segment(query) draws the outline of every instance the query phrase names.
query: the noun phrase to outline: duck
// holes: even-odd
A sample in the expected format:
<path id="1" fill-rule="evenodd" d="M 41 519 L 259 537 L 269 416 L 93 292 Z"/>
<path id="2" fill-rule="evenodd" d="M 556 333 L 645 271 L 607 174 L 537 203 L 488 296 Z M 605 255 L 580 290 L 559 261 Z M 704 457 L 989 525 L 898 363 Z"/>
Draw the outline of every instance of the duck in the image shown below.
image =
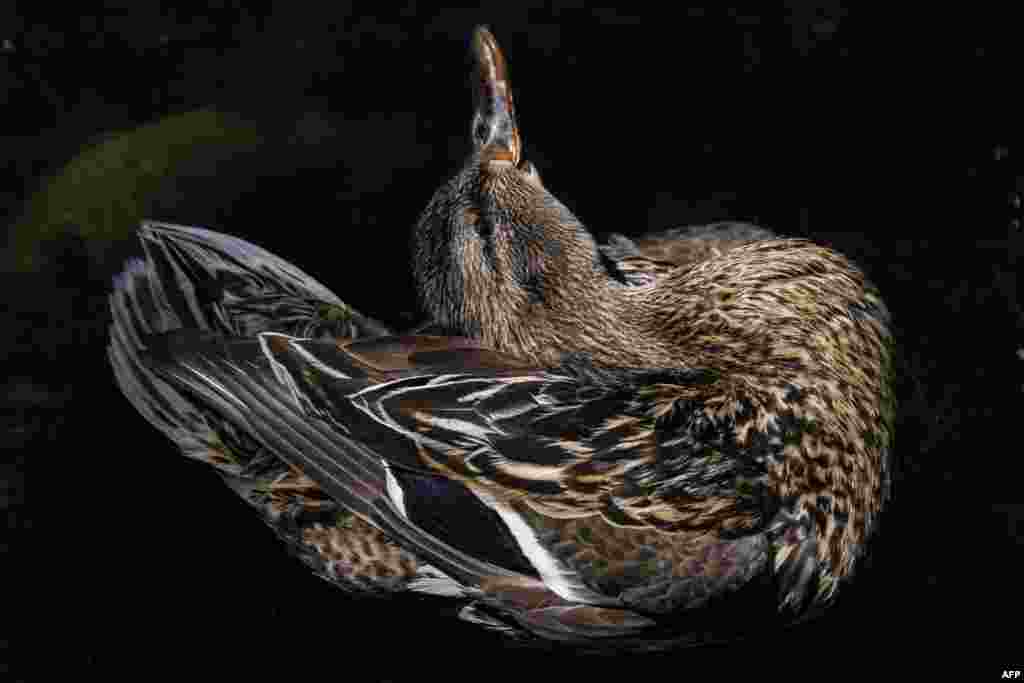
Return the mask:
<path id="1" fill-rule="evenodd" d="M 471 38 L 473 103 L 469 154 L 459 170 L 437 190 L 410 233 L 411 269 L 427 323 L 403 334 L 353 309 L 302 269 L 243 239 L 206 229 L 149 221 L 138 230 L 143 255 L 130 260 L 113 283 L 108 357 L 119 387 L 141 415 L 189 457 L 209 464 L 314 573 L 351 594 L 385 596 L 419 592 L 448 597 L 463 619 L 525 643 L 567 646 L 589 651 L 655 650 L 717 642 L 798 623 L 823 613 L 857 572 L 890 496 L 895 412 L 891 318 L 879 291 L 855 264 L 831 248 L 738 222 L 679 228 L 634 240 L 614 233 L 604 245 L 546 188 L 535 165 L 525 159 L 505 58 L 489 28 L 477 27 Z"/>

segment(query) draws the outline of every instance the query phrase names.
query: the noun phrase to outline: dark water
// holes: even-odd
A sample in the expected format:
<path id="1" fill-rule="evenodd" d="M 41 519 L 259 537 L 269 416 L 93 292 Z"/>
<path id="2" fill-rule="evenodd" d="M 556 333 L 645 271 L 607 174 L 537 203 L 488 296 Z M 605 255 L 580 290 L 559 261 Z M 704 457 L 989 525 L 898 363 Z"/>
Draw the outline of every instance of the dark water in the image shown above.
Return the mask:
<path id="1" fill-rule="evenodd" d="M 756 15 L 694 10 L 685 20 L 629 19 L 606 12 L 470 13 L 418 10 L 370 19 L 355 12 L 224 8 L 199 17 L 144 8 L 126 14 L 36 21 L 25 14 L 0 23 L 0 82 L 15 113 L 0 128 L 7 174 L 0 190 L 0 210 L 13 237 L 5 256 L 37 255 L 29 272 L 4 272 L 5 455 L 2 466 L 12 565 L 26 567 L 24 588 L 53 626 L 45 641 L 61 664 L 82 669 L 152 672 L 172 661 L 197 675 L 214 670 L 405 681 L 415 675 L 482 678 L 550 675 L 572 663 L 576 675 L 679 675 L 713 664 L 724 675 L 755 670 L 826 676 L 887 661 L 928 669 L 955 664 L 987 674 L 1022 663 L 1009 647 L 1021 607 L 1020 413 L 1024 340 L 1019 278 L 1024 152 L 1007 126 L 1009 50 L 996 18 L 947 21 L 846 12 L 827 3 L 822 10 Z M 639 232 L 733 217 L 828 243 L 857 260 L 877 282 L 894 314 L 903 356 L 898 482 L 870 565 L 824 621 L 756 641 L 658 656 L 594 661 L 563 654 L 505 654 L 505 641 L 441 615 L 447 609 L 429 600 L 398 604 L 352 600 L 308 574 L 211 474 L 175 455 L 116 392 L 103 355 L 108 279 L 133 245 L 121 216 L 74 211 L 64 229 L 34 238 L 24 203 L 89 143 L 164 117 L 212 106 L 258 131 L 261 142 L 188 157 L 152 186 L 100 171 L 98 186 L 115 197 L 136 193 L 149 216 L 236 233 L 296 262 L 359 309 L 400 327 L 415 320 L 404 241 L 416 215 L 465 150 L 470 109 L 465 41 L 474 23 L 490 23 L 510 61 L 526 149 L 550 188 L 595 231 Z M 33 507 L 26 506 L 26 471 L 33 471 Z M 46 201 L 72 205 L 89 199 L 61 196 Z M 23 639 L 14 625 L 9 652 Z"/>

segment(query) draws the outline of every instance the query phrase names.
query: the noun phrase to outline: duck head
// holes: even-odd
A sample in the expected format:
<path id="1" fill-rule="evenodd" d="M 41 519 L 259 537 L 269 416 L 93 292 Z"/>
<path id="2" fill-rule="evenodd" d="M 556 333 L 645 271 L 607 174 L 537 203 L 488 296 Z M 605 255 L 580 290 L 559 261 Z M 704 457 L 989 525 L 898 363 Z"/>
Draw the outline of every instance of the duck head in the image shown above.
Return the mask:
<path id="1" fill-rule="evenodd" d="M 448 332 L 479 338 L 492 347 L 528 354 L 541 328 L 551 333 L 586 328 L 586 321 L 602 320 L 599 311 L 589 310 L 588 302 L 608 299 L 607 289 L 615 284 L 593 237 L 576 217 L 544 187 L 536 167 L 524 158 L 506 61 L 492 34 L 484 27 L 475 30 L 472 40 L 474 110 L 470 130 L 472 151 L 457 174 L 437 191 L 415 227 L 412 243 L 413 269 L 422 306 Z"/>

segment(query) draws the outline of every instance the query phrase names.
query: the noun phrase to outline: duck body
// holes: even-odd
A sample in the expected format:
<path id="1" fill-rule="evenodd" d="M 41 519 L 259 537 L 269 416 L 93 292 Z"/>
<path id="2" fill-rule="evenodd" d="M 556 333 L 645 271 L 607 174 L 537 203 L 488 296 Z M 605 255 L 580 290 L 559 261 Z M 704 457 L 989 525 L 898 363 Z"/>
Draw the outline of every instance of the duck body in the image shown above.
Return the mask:
<path id="1" fill-rule="evenodd" d="M 448 595 L 460 602 L 462 618 L 530 640 L 564 641 L 601 650 L 658 648 L 722 639 L 802 619 L 828 605 L 855 571 L 887 497 L 893 434 L 892 345 L 888 314 L 876 288 L 842 255 L 804 240 L 778 239 L 759 228 L 735 224 L 668 233 L 634 243 L 620 236 L 600 247 L 583 225 L 545 189 L 532 165 L 523 161 L 504 59 L 489 32 L 479 28 L 473 41 L 477 83 L 471 154 L 461 170 L 436 193 L 412 233 L 413 271 L 435 335 L 397 335 L 353 310 L 300 269 L 242 240 L 195 228 L 149 223 L 139 232 L 147 255 L 131 263 L 115 284 L 110 355 L 120 386 L 144 416 L 190 455 L 210 463 L 317 573 L 350 591 L 377 593 L 416 591 Z"/>

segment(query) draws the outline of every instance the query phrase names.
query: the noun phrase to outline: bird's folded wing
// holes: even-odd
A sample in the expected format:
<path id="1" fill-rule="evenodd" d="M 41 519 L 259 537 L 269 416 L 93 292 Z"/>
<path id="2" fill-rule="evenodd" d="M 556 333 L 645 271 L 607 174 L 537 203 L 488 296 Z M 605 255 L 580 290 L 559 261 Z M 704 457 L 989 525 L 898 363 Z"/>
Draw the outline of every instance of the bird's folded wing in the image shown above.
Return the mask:
<path id="1" fill-rule="evenodd" d="M 651 371 L 603 370 L 570 364 L 557 370 L 493 369 L 497 355 L 481 363 L 473 345 L 458 340 L 442 352 L 439 339 L 368 340 L 363 347 L 379 344 L 405 356 L 408 367 L 385 378 L 358 380 L 364 371 L 359 361 L 337 344 L 267 333 L 260 340 L 278 378 L 305 412 L 368 444 L 392 466 L 400 495 L 392 495 L 411 519 L 439 513 L 442 501 L 412 484 L 411 477 L 432 475 L 460 482 L 498 515 L 530 567 L 564 599 L 589 604 L 631 606 L 654 612 L 697 606 L 716 593 L 731 591 L 746 582 L 767 560 L 767 542 L 754 469 L 717 448 L 715 425 L 700 422 L 700 400 L 713 378 L 701 371 Z M 431 366 L 425 359 L 444 359 L 441 365 Z"/>
<path id="2" fill-rule="evenodd" d="M 516 576 L 513 572 L 460 550 L 411 523 L 389 492 L 395 485 L 386 460 L 378 455 L 377 449 L 396 445 L 397 438 L 383 439 L 378 442 L 364 440 L 368 433 L 351 436 L 352 426 L 360 427 L 359 419 L 339 424 L 309 417 L 287 386 L 281 383 L 266 356 L 260 340 L 232 340 L 215 335 L 188 331 L 157 336 L 146 340 L 150 349 L 147 360 L 160 377 L 194 405 L 216 416 L 235 430 L 248 434 L 271 453 L 314 482 L 330 498 L 390 536 L 397 543 L 467 586 L 479 585 L 485 578 Z M 360 380 L 350 380 L 351 388 L 360 384 Z M 450 489 L 441 493 L 455 497 Z"/>
<path id="3" fill-rule="evenodd" d="M 381 324 L 350 309 L 329 290 L 295 266 L 244 240 L 202 229 L 147 221 L 138 231 L 144 257 L 131 259 L 115 280 L 110 302 L 112 317 L 108 354 L 121 390 L 143 416 L 181 448 L 186 455 L 212 464 L 223 472 L 237 476 L 240 462 L 254 457 L 244 434 L 227 434 L 153 372 L 142 356 L 148 352 L 146 340 L 153 335 L 187 329 L 244 337 L 273 329 L 310 337 L 327 336 L 351 340 L 388 332 Z"/>

